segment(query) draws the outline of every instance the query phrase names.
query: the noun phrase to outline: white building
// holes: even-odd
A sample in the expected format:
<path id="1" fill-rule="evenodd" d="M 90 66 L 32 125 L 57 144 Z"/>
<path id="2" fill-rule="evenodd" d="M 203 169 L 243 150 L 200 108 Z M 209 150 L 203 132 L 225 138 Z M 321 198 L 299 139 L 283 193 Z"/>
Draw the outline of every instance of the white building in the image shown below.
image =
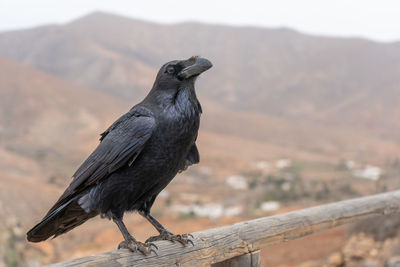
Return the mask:
<path id="1" fill-rule="evenodd" d="M 240 206 L 234 206 L 226 208 L 225 209 L 223 205 L 216 203 L 209 203 L 201 205 L 197 204 L 187 205 L 174 205 L 172 206 L 172 210 L 176 212 L 187 213 L 192 213 L 196 216 L 201 217 L 207 217 L 211 219 L 217 219 L 221 217 L 222 216 L 236 216 L 240 215 L 243 211 L 243 208 Z"/>
<path id="2" fill-rule="evenodd" d="M 346 160 L 344 164 L 345 164 L 346 168 L 349 170 L 354 169 L 355 165 L 355 162 L 351 160 Z"/>
<path id="3" fill-rule="evenodd" d="M 357 169 L 352 172 L 353 175 L 360 178 L 367 179 L 375 181 L 379 179 L 382 173 L 382 172 L 381 168 L 374 166 L 368 165 L 364 167 L 366 168 L 361 169 Z"/>
<path id="4" fill-rule="evenodd" d="M 237 190 L 244 190 L 248 189 L 248 183 L 245 177 L 237 175 L 236 176 L 232 176 L 228 177 L 225 181 L 228 185 Z"/>
<path id="5" fill-rule="evenodd" d="M 278 161 L 277 159 L 275 166 L 276 164 L 276 168 L 281 169 L 289 167 L 293 164 L 292 163 L 290 159 L 279 159 Z"/>
<path id="6" fill-rule="evenodd" d="M 264 174 L 268 174 L 270 170 L 271 166 L 271 163 L 267 161 L 256 161 L 255 163 L 254 161 L 254 166 L 258 169 Z"/>
<path id="7" fill-rule="evenodd" d="M 276 201 L 267 201 L 262 203 L 261 202 L 260 208 L 262 211 L 269 212 L 276 211 L 280 209 L 280 203 Z"/>

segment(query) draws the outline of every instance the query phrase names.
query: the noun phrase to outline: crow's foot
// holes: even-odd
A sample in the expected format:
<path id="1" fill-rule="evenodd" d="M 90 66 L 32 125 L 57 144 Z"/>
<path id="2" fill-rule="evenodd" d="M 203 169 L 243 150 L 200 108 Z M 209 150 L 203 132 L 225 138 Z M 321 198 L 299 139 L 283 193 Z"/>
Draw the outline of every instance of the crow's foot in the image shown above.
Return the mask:
<path id="1" fill-rule="evenodd" d="M 192 240 L 188 238 L 195 238 L 190 234 L 180 234 L 176 235 L 168 231 L 163 231 L 157 236 L 153 236 L 147 239 L 146 242 L 152 242 L 160 240 L 167 240 L 173 242 L 177 241 L 178 242 L 184 245 L 186 245 L 190 243 L 193 247 L 194 245 L 194 244 Z"/>
<path id="2" fill-rule="evenodd" d="M 153 252 L 157 255 L 156 251 L 153 249 L 158 249 L 158 247 L 154 244 L 150 242 L 147 242 L 147 241 L 144 243 L 133 240 L 128 240 L 130 241 L 125 241 L 121 242 L 118 246 L 118 249 L 122 249 L 123 248 L 128 249 L 133 252 L 139 251 L 140 252 L 145 255 L 151 254 L 151 252 Z"/>

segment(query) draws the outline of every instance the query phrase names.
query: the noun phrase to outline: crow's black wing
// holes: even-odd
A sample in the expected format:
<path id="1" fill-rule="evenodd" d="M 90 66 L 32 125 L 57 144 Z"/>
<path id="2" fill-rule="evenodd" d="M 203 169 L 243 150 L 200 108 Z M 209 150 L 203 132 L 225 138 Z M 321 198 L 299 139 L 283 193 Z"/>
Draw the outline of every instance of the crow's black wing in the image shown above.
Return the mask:
<path id="1" fill-rule="evenodd" d="M 73 175 L 73 180 L 69 186 L 57 202 L 49 212 L 50 213 L 60 205 L 67 201 L 73 196 L 75 196 L 108 177 L 108 175 L 115 171 L 119 168 L 126 165 L 132 165 L 137 156 L 139 155 L 147 141 L 151 136 L 155 126 L 155 121 L 150 112 L 142 108 L 137 110 L 133 109 L 119 119 L 101 135 L 101 142 L 97 147 Z"/>
<path id="2" fill-rule="evenodd" d="M 193 144 L 189 151 L 188 156 L 187 154 L 186 161 L 188 166 L 199 163 L 200 159 L 200 157 L 196 144 Z"/>
<path id="3" fill-rule="evenodd" d="M 194 164 L 195 164 L 199 163 L 200 159 L 199 153 L 197 147 L 195 143 L 194 143 L 190 149 L 186 157 L 186 159 L 184 165 L 180 168 L 179 172 L 181 172 L 185 170 L 190 166 Z"/>
<path id="4" fill-rule="evenodd" d="M 27 233 L 27 237 L 29 241 L 36 242 L 43 241 L 51 236 L 55 237 L 63 233 L 67 232 L 98 214 L 95 212 L 85 212 L 80 206 L 77 200 L 82 192 L 95 185 L 102 180 L 107 178 L 110 174 L 122 166 L 131 165 L 144 147 L 147 141 L 151 136 L 155 126 L 155 121 L 150 111 L 144 108 L 135 107 L 124 115 L 108 128 L 102 135 L 101 142 L 98 146 L 74 174 L 71 184 L 42 220 Z"/>
<path id="5" fill-rule="evenodd" d="M 102 141 L 108 134 L 109 133 L 114 129 L 122 122 L 123 122 L 128 119 L 134 114 L 136 106 L 133 109 L 123 115 L 118 119 L 109 127 L 102 133 L 100 135 L 100 139 L 98 140 Z M 149 115 L 151 116 L 150 113 Z"/>

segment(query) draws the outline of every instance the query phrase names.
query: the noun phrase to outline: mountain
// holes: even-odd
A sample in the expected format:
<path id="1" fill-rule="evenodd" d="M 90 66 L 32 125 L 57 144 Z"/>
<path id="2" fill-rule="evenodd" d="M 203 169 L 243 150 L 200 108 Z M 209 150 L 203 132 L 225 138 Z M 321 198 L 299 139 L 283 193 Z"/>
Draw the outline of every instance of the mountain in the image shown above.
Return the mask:
<path id="1" fill-rule="evenodd" d="M 400 43 L 378 43 L 361 39 L 329 38 L 305 35 L 288 29 L 269 29 L 249 27 L 234 27 L 188 23 L 163 25 L 97 12 L 63 25 L 52 25 L 26 30 L 0 33 L 0 54 L 84 86 L 136 101 L 142 98 L 153 81 L 153 73 L 167 60 L 200 54 L 213 60 L 214 68 L 201 83 L 200 95 L 214 100 L 231 109 L 268 114 L 294 120 L 303 120 L 331 125 L 357 127 L 393 137 L 392 133 L 400 128 L 397 118 L 400 114 Z"/>
<path id="2" fill-rule="evenodd" d="M 112 97 L 105 93 L 75 85 L 49 74 L 39 71 L 4 58 L 0 57 L 0 130 L 0 165 L 3 172 L 12 173 L 18 177 L 32 177 L 36 180 L 47 183 L 53 177 L 59 177 L 60 183 L 67 183 L 66 177 L 70 176 L 78 165 L 98 143 L 97 137 L 108 125 L 131 107 L 136 102 Z M 340 155 L 344 157 L 357 155 L 354 146 L 362 144 L 367 150 L 376 151 L 369 157 L 375 160 L 383 157 L 385 153 L 381 148 L 389 146 L 390 142 L 382 141 L 378 138 L 355 132 L 348 129 L 312 125 L 306 122 L 296 122 L 270 115 L 238 111 L 233 111 L 214 100 L 201 96 L 204 111 L 199 139 L 203 161 L 211 165 L 216 157 L 234 161 L 238 160 L 245 161 L 250 159 L 265 158 L 269 159 L 297 155 L 314 160 L 322 157 L 333 161 Z M 398 147 L 392 145 L 392 149 L 385 151 L 391 156 Z M 154 77 L 157 72 L 153 71 L 150 75 Z M 312 127 L 313 134 L 308 133 Z"/>

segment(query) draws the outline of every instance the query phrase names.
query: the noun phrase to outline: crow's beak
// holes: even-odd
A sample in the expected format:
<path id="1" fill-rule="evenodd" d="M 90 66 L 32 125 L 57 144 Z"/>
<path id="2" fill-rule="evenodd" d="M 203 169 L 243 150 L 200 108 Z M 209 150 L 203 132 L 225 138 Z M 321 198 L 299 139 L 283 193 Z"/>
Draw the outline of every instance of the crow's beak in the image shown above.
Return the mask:
<path id="1" fill-rule="evenodd" d="M 181 79 L 187 79 L 191 77 L 200 75 L 200 74 L 209 69 L 212 67 L 212 63 L 208 60 L 204 58 L 198 57 L 191 57 L 191 58 L 183 62 L 184 68 L 177 76 Z"/>

